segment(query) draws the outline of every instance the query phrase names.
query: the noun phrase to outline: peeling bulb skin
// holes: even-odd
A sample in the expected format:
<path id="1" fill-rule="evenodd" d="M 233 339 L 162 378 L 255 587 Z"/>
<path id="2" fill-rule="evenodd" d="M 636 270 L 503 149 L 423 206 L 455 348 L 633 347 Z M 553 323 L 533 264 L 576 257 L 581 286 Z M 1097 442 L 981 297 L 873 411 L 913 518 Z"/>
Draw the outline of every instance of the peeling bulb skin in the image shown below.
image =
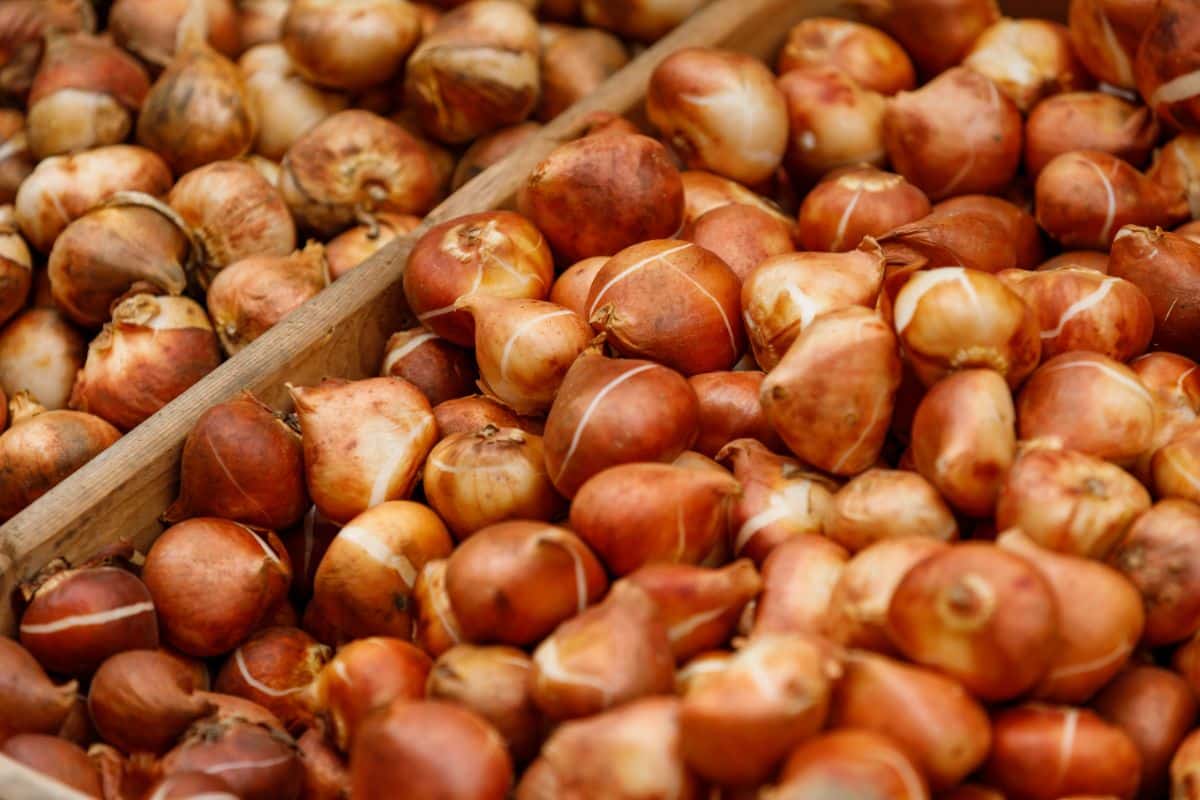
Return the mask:
<path id="1" fill-rule="evenodd" d="M 1132 282 L 1148 297 L 1153 311 L 1155 324 L 1152 346 L 1188 357 L 1200 356 L 1196 337 L 1200 329 L 1200 304 L 1196 300 L 1196 291 L 1200 284 L 1200 246 L 1183 236 L 1153 228 L 1129 225 L 1120 229 L 1114 238 L 1110 260 L 1110 274 Z"/>
<path id="2" fill-rule="evenodd" d="M 1157 0 L 1073 0 L 1069 5 L 1068 22 L 1076 53 L 1092 75 L 1098 80 L 1125 89 L 1135 89 L 1134 63 L 1140 41 L 1153 16 Z"/>

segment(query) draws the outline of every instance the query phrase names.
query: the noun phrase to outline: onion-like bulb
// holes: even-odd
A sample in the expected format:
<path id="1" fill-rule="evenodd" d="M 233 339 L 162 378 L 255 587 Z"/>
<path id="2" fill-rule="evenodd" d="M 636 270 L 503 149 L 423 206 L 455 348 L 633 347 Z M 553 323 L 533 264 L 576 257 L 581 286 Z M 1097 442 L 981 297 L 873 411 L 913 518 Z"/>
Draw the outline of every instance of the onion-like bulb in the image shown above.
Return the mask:
<path id="1" fill-rule="evenodd" d="M 220 354 L 216 336 L 202 308 L 189 298 L 136 294 L 120 302 L 113 310 L 113 319 L 90 345 L 87 359 L 74 388 L 71 400 L 72 407 L 97 414 L 125 431 L 139 424 L 214 369 L 220 362 Z"/>
<path id="2" fill-rule="evenodd" d="M 179 295 L 187 286 L 186 270 L 194 249 L 177 214 L 155 198 L 139 193 L 122 193 L 70 224 L 56 240 L 48 264 L 50 286 L 55 302 L 73 321 L 88 327 L 98 327 L 109 319 L 111 305 L 133 289 Z"/>
<path id="3" fill-rule="evenodd" d="M 49 38 L 44 56 L 30 91 L 28 102 L 28 134 L 30 150 L 38 158 L 123 142 L 131 129 L 133 120 L 149 89 L 149 80 L 143 67 L 132 57 L 118 47 L 98 37 L 84 33 Z"/>
<path id="4" fill-rule="evenodd" d="M 555 490 L 546 473 L 541 437 L 515 428 L 499 428 L 490 424 L 475 432 L 453 434 L 443 439 L 435 446 L 426 462 L 423 485 L 427 501 L 439 514 L 456 537 L 460 540 L 489 525 L 513 519 L 549 521 L 565 509 L 565 501 Z"/>
<path id="5" fill-rule="evenodd" d="M 396 123 L 366 111 L 351 109 L 330 116 L 297 140 L 283 157 L 280 188 L 298 223 L 323 235 L 332 235 L 347 227 L 356 220 L 375 212 L 423 214 L 433 207 L 439 193 L 441 180 L 430 155 L 421 142 Z"/>
<path id="6" fill-rule="evenodd" d="M 481 388 L 521 414 L 535 414 L 548 410 L 569 367 L 593 337 L 591 329 L 585 320 L 573 311 L 544 301 L 473 294 L 460 298 L 454 308 L 467 311 L 474 319 L 476 356 L 481 374 Z"/>
<path id="7" fill-rule="evenodd" d="M 615 0 L 582 0 L 579 4 L 584 18 L 589 25 L 610 30 L 624 37 L 651 43 L 663 36 L 703 5 L 703 0 Z"/>
<path id="8" fill-rule="evenodd" d="M 115 0 L 109 13 L 108 28 L 118 45 L 158 68 L 166 67 L 178 51 L 179 33 L 193 0 Z M 233 0 L 199 0 L 203 6 L 207 40 L 210 46 L 228 57 L 235 56 L 239 48 L 239 37 L 236 12 Z"/>
<path id="9" fill-rule="evenodd" d="M 348 99 L 344 94 L 323 90 L 308 83 L 301 76 L 281 44 L 270 43 L 255 46 L 242 55 L 238 63 L 245 76 L 248 93 L 258 124 L 254 147 L 255 152 L 271 159 L 280 159 L 298 138 L 328 116 L 346 108 Z"/>
<path id="10" fill-rule="evenodd" d="M 27 176 L 33 171 L 35 164 L 28 142 L 25 119 L 21 112 L 14 109 L 0 109 L 0 202 L 10 204 L 14 201 L 18 189 Z"/>
<path id="11" fill-rule="evenodd" d="M 222 270 L 212 282 L 207 295 L 207 306 L 223 348 L 230 356 L 236 353 L 326 287 L 329 282 L 328 269 L 322 245 L 311 241 L 305 249 L 286 256 L 254 256 L 240 261 Z"/>
<path id="12" fill-rule="evenodd" d="M 421 15 L 415 6 L 405 0 L 293 0 L 283 21 L 280 41 L 301 74 L 312 83 L 344 90 L 361 90 L 390 81 L 404 65 L 404 60 L 421 37 Z"/>
<path id="13" fill-rule="evenodd" d="M 137 142 L 160 154 L 177 175 L 214 161 L 237 157 L 249 151 L 256 133 L 256 121 L 242 74 L 235 64 L 208 45 L 203 38 L 204 25 L 202 0 L 190 0 L 193 4 L 179 26 L 179 45 L 175 56 L 152 87 L 146 98 L 137 125 Z"/>
<path id="14" fill-rule="evenodd" d="M 0 91 L 13 95 L 22 95 L 29 90 L 38 68 L 43 53 L 46 34 L 53 32 L 69 33 L 78 31 L 91 32 L 96 30 L 96 12 L 90 0 L 10 0 L 0 5 L 0 39 L 4 44 L 0 60 Z"/>
<path id="15" fill-rule="evenodd" d="M 83 365 L 86 346 L 83 336 L 63 318 L 63 314 L 52 308 L 34 308 L 21 313 L 6 326 L 0 329 L 0 388 L 11 397 L 22 391 L 28 392 L 33 400 L 51 411 L 65 407 L 76 379 L 76 373 Z"/>
<path id="16" fill-rule="evenodd" d="M 186 224 L 196 251 L 192 265 L 201 286 L 207 287 L 221 269 L 240 260 L 252 257 L 287 256 L 296 246 L 295 225 L 280 192 L 252 165 L 245 161 L 218 161 L 196 169 L 182 176 L 167 197 L 167 202 Z"/>
<path id="17" fill-rule="evenodd" d="M 0 226 L 0 326 L 5 323 L 21 310 L 29 295 L 32 284 L 32 259 L 28 247 L 14 228 Z"/>
<path id="18" fill-rule="evenodd" d="M 413 215 L 382 212 L 375 215 L 369 222 L 346 230 L 326 244 L 326 257 L 329 264 L 330 279 L 335 280 L 361 264 L 395 238 L 409 234 L 420 225 L 421 219 Z"/>
<path id="19" fill-rule="evenodd" d="M 281 36 L 283 21 L 293 0 L 239 0 L 237 4 L 240 49 L 244 52 L 258 45 L 278 42 Z"/>
<path id="20" fill-rule="evenodd" d="M 0 521 L 6 521 L 44 494 L 117 440 L 121 435 L 112 425 L 96 416 L 76 411 L 47 411 L 23 392 L 10 399 L 11 427 L 0 436 L 0 471 L 6 478 L 0 485 Z"/>

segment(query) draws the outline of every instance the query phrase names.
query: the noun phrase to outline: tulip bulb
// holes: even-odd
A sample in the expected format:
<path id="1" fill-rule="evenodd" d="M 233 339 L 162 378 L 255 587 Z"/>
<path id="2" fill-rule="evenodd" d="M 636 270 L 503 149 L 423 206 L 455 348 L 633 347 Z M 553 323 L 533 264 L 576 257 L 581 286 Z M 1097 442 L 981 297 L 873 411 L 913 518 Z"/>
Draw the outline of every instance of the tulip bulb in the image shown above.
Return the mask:
<path id="1" fill-rule="evenodd" d="M 234 355 L 321 291 L 329 284 L 328 266 L 322 245 L 311 241 L 304 249 L 285 256 L 253 256 L 240 260 L 221 270 L 211 284 L 207 296 L 207 306 L 223 349 L 230 356 Z"/>
<path id="2" fill-rule="evenodd" d="M 1200 330 L 1200 307 L 1189 301 L 1195 286 L 1200 285 L 1200 245 L 1182 236 L 1157 229 L 1129 225 L 1118 231 L 1113 241 L 1109 264 L 1111 275 L 1131 282 L 1149 298 L 1154 318 L 1152 345 L 1190 357 L 1200 355 L 1195 336 Z"/>
<path id="3" fill-rule="evenodd" d="M 134 116 L 140 108 L 150 86 L 146 72 L 136 60 L 118 47 L 85 33 L 49 37 L 43 60 L 31 86 L 28 101 L 27 131 L 30 150 L 38 160 L 54 155 L 90 149 L 94 147 L 122 143 L 131 130 Z"/>
<path id="4" fill-rule="evenodd" d="M 450 188 L 454 192 L 531 139 L 542 127 L 538 122 L 526 121 L 515 125 L 504 127 L 479 137 L 463 152 L 454 171 Z"/>
<path id="5" fill-rule="evenodd" d="M 777 72 L 782 75 L 793 69 L 831 64 L 843 71 L 865 88 L 887 95 L 915 88 L 916 80 L 913 64 L 900 44 L 877 28 L 850 20 L 828 17 L 814 17 L 798 22 L 791 30 L 777 61 Z"/>
<path id="6" fill-rule="evenodd" d="M 881 166 L 887 157 L 884 148 L 884 118 L 887 102 L 883 95 L 856 84 L 853 79 L 833 66 L 824 65 L 791 70 L 777 81 L 785 99 L 790 127 L 784 162 L 790 176 L 801 185 L 813 184 L 832 169 L 860 164 Z"/>
<path id="7" fill-rule="evenodd" d="M 619 38 L 602 30 L 590 29 L 567 29 L 548 43 L 543 43 L 540 61 L 541 92 L 536 112 L 537 119 L 548 122 L 594 91 L 609 78 L 629 62 L 629 54 L 625 45 Z"/>
<path id="8" fill-rule="evenodd" d="M 1098 92 L 1070 92 L 1052 96 L 1037 104 L 1030 112 L 1026 124 L 1024 160 L 1027 172 L 1035 178 L 1055 156 L 1075 150 L 1103 151 L 1123 159 L 1139 169 L 1144 165 L 1158 140 L 1159 126 L 1153 113 L 1144 106 L 1137 105 L 1115 96 Z"/>
<path id="9" fill-rule="evenodd" d="M 616 2 L 597 0 L 580 0 L 580 9 L 586 22 L 591 25 L 613 31 L 619 35 L 645 42 L 652 42 L 663 36 L 693 13 L 702 5 L 701 0 L 620 0 Z"/>
<path id="10" fill-rule="evenodd" d="M 413 589 L 414 624 L 413 641 L 425 652 L 435 658 L 458 644 L 465 642 L 459 623 L 452 610 L 446 590 L 445 579 L 447 563 L 446 559 L 436 559 L 427 563 L 419 573 Z"/>
<path id="11" fill-rule="evenodd" d="M 109 30 L 117 44 L 157 68 L 167 67 L 179 48 L 180 31 L 183 27 L 192 0 L 115 0 L 108 19 Z M 200 38 L 207 37 L 208 44 L 219 52 L 230 57 L 236 55 L 240 44 L 237 25 L 237 13 L 231 0 L 201 0 L 206 32 Z"/>
<path id="12" fill-rule="evenodd" d="M 14 228 L 0 226 L 0 326 L 9 321 L 22 309 L 28 298 L 33 280 L 32 258 L 28 248 L 24 241 Z"/>
<path id="13" fill-rule="evenodd" d="M 470 314 L 475 327 L 475 351 L 481 376 L 480 388 L 520 414 L 535 414 L 548 410 L 568 369 L 592 338 L 591 329 L 583 319 L 573 311 L 545 301 L 499 297 L 484 294 L 469 294 L 458 300 L 453 306 Z"/>
<path id="14" fill-rule="evenodd" d="M 84 796 L 101 797 L 100 771 L 81 747 L 63 739 L 40 734 L 19 734 L 10 738 L 0 746 L 0 752 L 9 760 L 50 778 L 54 785 L 61 785 Z"/>
<path id="15" fill-rule="evenodd" d="M 88 0 L 17 0 L 5 4 L 0 15 L 0 31 L 6 43 L 5 52 L 0 70 L 0 90 L 11 95 L 21 95 L 29 90 L 43 55 L 46 35 L 51 33 L 94 32 L 97 26 L 97 11 Z"/>
<path id="16" fill-rule="evenodd" d="M 316 720 L 304 695 L 332 655 L 331 650 L 300 630 L 288 627 L 271 627 L 257 633 L 236 649 L 218 673 L 214 686 L 215 691 L 242 697 L 258 703 L 276 715 L 289 730 L 299 730 L 312 726 Z"/>
<path id="17" fill-rule="evenodd" d="M 826 520 L 825 534 L 854 553 L 878 542 L 893 538 L 915 536 L 950 542 L 957 538 L 958 526 L 951 512 L 934 486 L 916 472 L 873 468 L 855 477 L 834 495 L 832 508 Z"/>
<path id="18" fill-rule="evenodd" d="M 823 178 L 804 199 L 797 222 L 797 238 L 806 250 L 844 252 L 859 247 L 866 236 L 879 237 L 905 224 L 917 221 L 930 213 L 931 205 L 924 193 L 901 176 L 869 166 L 843 168 Z"/>
<path id="19" fill-rule="evenodd" d="M 425 328 L 418 327 L 393 334 L 388 340 L 381 370 L 381 375 L 401 378 L 408 381 L 418 388 L 434 406 L 473 393 L 478 375 L 475 361 L 470 352 L 439 337 Z"/>
<path id="20" fill-rule="evenodd" d="M 33 171 L 36 161 L 33 157 L 28 143 L 25 118 L 21 112 L 14 109 L 1 109 L 0 114 L 0 200 L 7 204 L 12 203 L 20 186 L 28 175 Z"/>
<path id="21" fill-rule="evenodd" d="M 1143 33 L 1149 24 L 1157 4 L 1156 0 L 1074 0 L 1069 4 L 1068 19 L 1073 44 L 1078 57 L 1096 79 L 1123 89 L 1135 88 L 1134 61 Z"/>
<path id="22" fill-rule="evenodd" d="M 279 39 L 301 75 L 310 82 L 342 90 L 361 90 L 387 82 L 394 77 L 421 36 L 420 13 L 414 5 L 404 0 L 293 0 L 284 16 Z"/>
<path id="23" fill-rule="evenodd" d="M 884 3 L 859 0 L 854 5 L 863 12 L 864 22 L 878 26 L 895 38 L 909 54 L 922 74 L 932 77 L 959 64 L 983 31 L 1000 19 L 1000 12 L 995 0 L 888 0 Z"/>
<path id="24" fill-rule="evenodd" d="M 135 294 L 119 303 L 113 310 L 113 318 L 89 346 L 87 359 L 72 392 L 71 407 L 97 414 L 123 430 L 130 430 L 156 412 L 218 366 L 221 360 L 216 336 L 202 308 L 189 298 Z"/>
<path id="25" fill-rule="evenodd" d="M 48 410 L 57 410 L 66 407 L 79 369 L 83 366 L 87 343 L 80 333 L 66 321 L 58 311 L 48 308 L 32 308 L 21 313 L 0 330 L 0 388 L 12 398 L 21 391 L 28 392 L 30 398 Z"/>
<path id="26" fill-rule="evenodd" d="M 419 391 L 405 380 L 394 378 L 374 378 L 355 382 L 328 380 L 315 387 L 292 387 L 290 391 L 298 415 L 303 441 L 307 483 L 312 500 L 325 517 L 343 524 L 370 507 L 407 496 L 416 482 L 422 463 L 436 440 L 435 422 L 429 403 Z"/>
<path id="27" fill-rule="evenodd" d="M 1057 93 L 1086 88 L 1091 84 L 1091 78 L 1074 54 L 1067 27 L 1050 21 L 1035 19 L 1000 19 L 980 34 L 962 64 L 992 80 L 1000 90 L 1013 101 L 1021 112 L 1026 113 L 1042 98 Z"/>
<path id="28" fill-rule="evenodd" d="M 350 228 L 329 241 L 325 246 L 331 281 L 335 280 L 366 261 L 372 255 L 382 249 L 395 238 L 410 234 L 421 224 L 421 218 L 411 215 L 382 212 L 375 215 L 368 223 Z"/>
<path id="29" fill-rule="evenodd" d="M 732 203 L 711 210 L 685 226 L 681 237 L 711 252 L 724 261 L 741 281 L 745 280 L 753 269 L 769 257 L 794 252 L 792 225 L 781 220 L 776 216 L 755 206 L 739 203 Z"/>
<path id="30" fill-rule="evenodd" d="M 0 684 L 0 705 L 5 713 L 0 725 L 0 738 L 19 733 L 57 733 L 76 702 L 78 685 L 74 680 L 59 686 L 53 683 L 43 669 L 28 651 L 14 640 L 4 637 L 0 641 L 0 662 L 3 666 L 3 680 Z"/>
<path id="31" fill-rule="evenodd" d="M 266 800 L 299 796 L 304 774 L 298 750 L 293 739 L 282 732 L 235 716 L 227 719 L 205 718 L 194 724 L 175 747 L 162 760 L 162 770 L 167 774 L 187 771 L 216 772 L 228 783 L 232 794 L 246 800 Z"/>

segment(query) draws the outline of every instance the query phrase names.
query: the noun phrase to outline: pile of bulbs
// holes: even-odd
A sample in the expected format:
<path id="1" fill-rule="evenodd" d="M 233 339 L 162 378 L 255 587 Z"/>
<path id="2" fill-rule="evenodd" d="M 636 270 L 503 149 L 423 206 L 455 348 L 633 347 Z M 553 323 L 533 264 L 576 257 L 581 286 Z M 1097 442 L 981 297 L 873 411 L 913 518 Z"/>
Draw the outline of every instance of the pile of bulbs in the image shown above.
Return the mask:
<path id="1" fill-rule="evenodd" d="M 815 17 L 794 27 L 773 71 L 752 57 L 716 49 L 682 49 L 656 67 L 646 94 L 646 133 L 625 119 L 599 118 L 583 138 L 559 145 L 529 176 L 513 209 L 472 214 L 431 228 L 414 245 L 402 285 L 418 326 L 392 337 L 376 378 L 290 387 L 294 411 L 280 414 L 248 395 L 209 409 L 187 439 L 169 527 L 144 555 L 110 548 L 85 564 L 54 563 L 26 584 L 17 642 L 0 639 L 0 752 L 97 796 L 502 800 L 701 798 L 939 800 L 1200 797 L 1200 272 L 1200 143 L 1195 0 L 1073 0 L 1069 25 L 1001 18 L 991 0 L 901 0 L 865 5 L 866 24 Z M 284 203 L 311 226 L 348 224 L 354 204 L 295 203 L 293 157 L 284 156 Z M 136 201 L 104 213 L 160 213 Z"/>
<path id="2" fill-rule="evenodd" d="M 380 0 L 115 0 L 102 21 L 89 0 L 5 0 L 0 9 L 0 173 L 0 433 L 11 422 L 14 433 L 0 441 L 0 522 L 5 521 L 174 398 L 396 236 L 410 232 L 439 200 L 525 141 L 547 122 L 626 64 L 633 48 L 660 37 L 699 6 L 700 0 L 638 0 L 620 5 L 586 0 L 440 2 L 436 5 Z"/>

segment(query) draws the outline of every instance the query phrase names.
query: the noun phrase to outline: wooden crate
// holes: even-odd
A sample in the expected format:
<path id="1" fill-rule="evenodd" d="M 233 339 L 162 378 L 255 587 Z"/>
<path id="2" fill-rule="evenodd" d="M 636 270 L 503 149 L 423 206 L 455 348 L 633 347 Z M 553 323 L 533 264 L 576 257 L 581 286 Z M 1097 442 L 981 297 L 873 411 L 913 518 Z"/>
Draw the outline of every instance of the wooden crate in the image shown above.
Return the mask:
<path id="1" fill-rule="evenodd" d="M 185 438 L 203 411 L 248 389 L 278 409 L 289 404 L 285 384 L 313 384 L 325 377 L 360 378 L 376 374 L 389 335 L 413 323 L 402 294 L 401 278 L 412 244 L 429 227 L 464 214 L 513 207 L 516 192 L 534 166 L 559 144 L 577 137 L 588 114 L 600 110 L 626 115 L 639 113 L 649 75 L 664 57 L 685 46 L 715 46 L 742 51 L 772 60 L 790 27 L 802 18 L 821 15 L 854 16 L 846 0 L 717 0 L 635 59 L 590 96 L 552 122 L 516 153 L 470 182 L 436 208 L 413 234 L 395 241 L 319 295 L 13 519 L 0 528 L 0 597 L 11 598 L 18 584 L 57 556 L 75 562 L 124 537 L 143 549 L 163 530 L 157 518 L 175 498 L 178 482 L 178 459 Z M 0 799 L 78 800 L 84 796 L 0 756 Z M 1001 0 L 1010 14 L 1065 19 L 1066 0 Z M 0 636 L 15 632 L 15 605 L 0 601 Z"/>

